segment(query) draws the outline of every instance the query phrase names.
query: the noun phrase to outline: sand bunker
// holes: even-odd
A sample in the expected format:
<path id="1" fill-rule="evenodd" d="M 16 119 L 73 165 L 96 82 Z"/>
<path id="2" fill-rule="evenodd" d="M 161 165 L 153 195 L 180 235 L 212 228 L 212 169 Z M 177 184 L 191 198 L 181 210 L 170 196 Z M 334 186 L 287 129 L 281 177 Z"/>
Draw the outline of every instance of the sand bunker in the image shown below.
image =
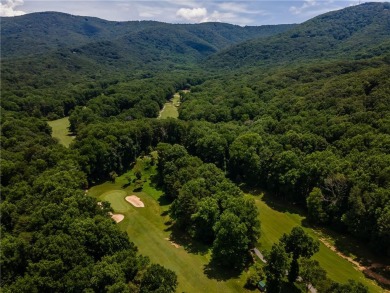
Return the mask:
<path id="1" fill-rule="evenodd" d="M 180 248 L 181 246 L 168 238 L 163 238 L 166 240 L 170 242 L 170 244 L 176 248 Z"/>
<path id="2" fill-rule="evenodd" d="M 130 195 L 132 196 L 128 196 L 125 198 L 127 202 L 131 203 L 133 206 L 138 207 L 144 207 L 144 203 L 140 200 L 140 198 L 135 195 Z"/>
<path id="3" fill-rule="evenodd" d="M 121 222 L 124 218 L 124 215 L 122 214 L 111 214 L 111 218 L 117 223 Z"/>

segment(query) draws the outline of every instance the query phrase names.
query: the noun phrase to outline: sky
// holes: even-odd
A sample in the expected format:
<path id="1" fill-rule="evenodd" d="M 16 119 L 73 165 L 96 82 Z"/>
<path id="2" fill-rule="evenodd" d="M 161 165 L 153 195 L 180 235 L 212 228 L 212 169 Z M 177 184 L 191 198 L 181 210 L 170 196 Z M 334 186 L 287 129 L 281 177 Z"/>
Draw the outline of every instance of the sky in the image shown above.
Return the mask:
<path id="1" fill-rule="evenodd" d="M 260 25 L 294 23 L 301 23 L 311 18 L 329 11 L 336 10 L 365 2 L 357 0 L 336 1 L 332 0 L 296 0 L 284 1 L 280 0 L 268 1 L 255 0 L 250 1 L 242 0 L 235 1 L 217 0 L 200 1 L 188 0 L 147 0 L 127 1 L 105 0 L 70 0 L 66 1 L 40 0 L 1 0 L 0 16 L 16 16 L 34 12 L 49 11 L 55 11 L 84 16 L 92 16 L 114 21 L 147 20 L 152 20 L 173 23 L 195 23 L 215 21 L 241 25 Z"/>

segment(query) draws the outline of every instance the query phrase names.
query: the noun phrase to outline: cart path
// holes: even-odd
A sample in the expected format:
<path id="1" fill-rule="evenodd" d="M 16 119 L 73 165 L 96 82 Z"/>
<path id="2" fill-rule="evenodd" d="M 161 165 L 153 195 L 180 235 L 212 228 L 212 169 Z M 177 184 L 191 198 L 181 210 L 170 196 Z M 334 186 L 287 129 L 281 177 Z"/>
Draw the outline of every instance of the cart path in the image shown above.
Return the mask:
<path id="1" fill-rule="evenodd" d="M 323 244 L 334 252 L 341 257 L 352 263 L 355 267 L 357 269 L 361 271 L 368 276 L 374 279 L 381 284 L 388 285 L 390 285 L 390 280 L 379 274 L 373 271 L 373 269 L 378 268 L 383 268 L 388 266 L 384 266 L 386 265 L 375 263 L 371 264 L 368 266 L 363 265 L 352 258 L 345 255 L 341 252 L 333 245 L 330 243 L 325 239 L 321 237 L 319 237 L 319 239 Z"/>

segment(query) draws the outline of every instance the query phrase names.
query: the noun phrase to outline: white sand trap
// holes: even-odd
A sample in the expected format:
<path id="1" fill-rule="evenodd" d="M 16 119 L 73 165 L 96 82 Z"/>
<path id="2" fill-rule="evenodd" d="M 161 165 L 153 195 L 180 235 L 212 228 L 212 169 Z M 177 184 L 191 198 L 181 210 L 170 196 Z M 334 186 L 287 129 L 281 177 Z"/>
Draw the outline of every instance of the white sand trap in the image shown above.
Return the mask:
<path id="1" fill-rule="evenodd" d="M 111 218 L 117 223 L 121 222 L 124 218 L 124 215 L 122 214 L 111 214 Z"/>
<path id="2" fill-rule="evenodd" d="M 125 198 L 127 202 L 131 203 L 133 206 L 138 207 L 144 207 L 144 203 L 140 200 L 140 198 L 135 195 L 130 195 L 132 196 L 128 196 Z"/>

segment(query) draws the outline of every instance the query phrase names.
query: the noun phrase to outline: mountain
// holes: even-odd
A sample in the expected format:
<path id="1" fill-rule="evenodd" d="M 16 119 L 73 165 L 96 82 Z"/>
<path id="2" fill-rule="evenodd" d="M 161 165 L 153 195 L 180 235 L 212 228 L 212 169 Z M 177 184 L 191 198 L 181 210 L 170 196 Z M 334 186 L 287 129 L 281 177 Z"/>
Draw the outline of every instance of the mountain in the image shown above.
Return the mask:
<path id="1" fill-rule="evenodd" d="M 11 18 L 5 17 L 1 18 L 2 58 L 26 56 L 45 53 L 56 49 L 86 47 L 94 43 L 109 42 L 125 45 L 125 49 L 142 46 L 143 53 L 148 49 L 162 48 L 175 53 L 187 53 L 186 50 L 194 50 L 201 53 L 201 55 L 211 53 L 234 44 L 257 37 L 265 37 L 283 32 L 293 27 L 293 25 L 281 25 L 250 27 L 243 27 L 222 23 L 182 24 L 171 24 L 152 21 L 139 21 L 117 22 L 104 20 L 92 17 L 77 16 L 54 12 L 41 12 Z"/>
<path id="2" fill-rule="evenodd" d="M 331 59 L 370 58 L 390 51 L 390 3 L 366 3 L 361 5 L 350 7 L 344 9 L 323 14 L 295 27 L 288 31 L 268 38 L 250 40 L 222 51 L 210 57 L 207 67 L 228 68 L 259 64 L 280 64 L 306 62 L 317 59 Z"/>
<path id="3" fill-rule="evenodd" d="M 55 83 L 58 89 L 68 84 L 75 84 L 109 78 L 117 78 L 124 75 L 132 76 L 139 71 L 146 72 L 165 72 L 183 68 L 194 67 L 198 61 L 220 50 L 248 39 L 266 37 L 290 30 L 295 25 L 282 25 L 251 27 L 244 27 L 222 23 L 182 24 L 172 24 L 150 21 L 113 22 L 91 17 L 74 16 L 68 14 L 53 12 L 41 12 L 11 18 L 5 17 L 1 18 L 1 63 L 2 87 L 19 95 L 21 87 L 33 91 L 43 88 L 50 88 Z"/>

